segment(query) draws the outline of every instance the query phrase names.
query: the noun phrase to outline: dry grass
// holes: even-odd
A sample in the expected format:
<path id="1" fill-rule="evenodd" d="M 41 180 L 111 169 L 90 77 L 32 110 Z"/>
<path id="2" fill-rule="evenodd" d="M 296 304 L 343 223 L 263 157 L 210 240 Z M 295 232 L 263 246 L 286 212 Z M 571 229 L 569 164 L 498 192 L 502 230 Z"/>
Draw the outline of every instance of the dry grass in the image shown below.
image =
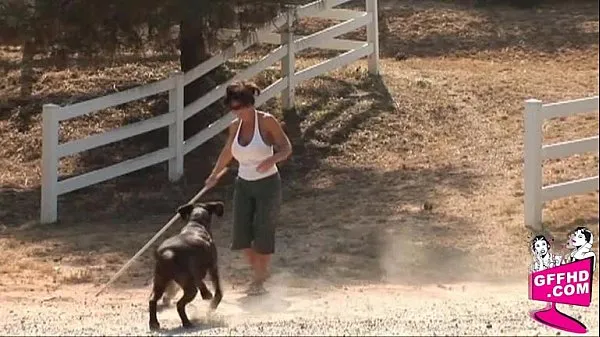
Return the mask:
<path id="1" fill-rule="evenodd" d="M 297 155 L 284 166 L 285 199 L 275 265 L 282 282 L 298 283 L 298 279 L 309 278 L 345 282 L 383 280 L 404 283 L 436 283 L 482 280 L 506 280 L 524 272 L 528 260 L 527 234 L 523 228 L 522 168 L 523 100 L 532 96 L 550 102 L 598 94 L 598 5 L 583 2 L 526 11 L 504 8 L 478 9 L 426 1 L 382 1 L 382 79 L 368 77 L 364 60 L 302 84 L 298 89 L 298 118 L 286 120 L 287 131 L 294 136 Z M 177 66 L 173 58 L 165 58 L 74 66 L 67 70 L 38 67 L 34 99 L 25 103 L 16 99 L 18 70 L 10 67 L 0 80 L 3 100 L 0 115 L 0 205 L 0 223 L 5 229 L 0 244 L 5 253 L 0 279 L 4 288 L 32 282 L 40 274 L 39 282 L 51 284 L 53 279 L 65 283 L 106 280 L 167 220 L 176 206 L 188 200 L 201 186 L 205 170 L 212 164 L 214 154 L 203 147 L 186 159 L 187 185 L 173 185 L 167 182 L 165 167 L 160 165 L 61 197 L 61 225 L 25 227 L 38 213 L 40 137 L 39 107 L 46 101 L 63 104 L 164 77 Z M 164 100 L 140 102 L 64 124 L 64 140 L 74 139 L 165 111 Z M 597 236 L 598 193 L 548 202 L 543 217 L 558 239 L 577 224 L 588 224 Z M 167 140 L 162 132 L 65 160 L 60 168 L 63 175 L 84 172 L 155 148 Z M 545 141 L 553 142 L 598 134 L 598 115 L 584 115 L 546 123 Z M 598 166 L 598 155 L 587 154 L 545 164 L 545 184 L 594 174 Z M 227 281 L 236 284 L 248 275 L 242 258 L 226 249 L 230 234 L 229 214 L 215 227 Z M 150 256 L 146 253 L 121 282 L 130 286 L 141 286 L 149 280 Z M 300 69 L 316 63 L 331 54 L 306 51 L 299 60 Z M 233 72 L 265 49 L 257 48 L 237 57 L 229 66 Z M 230 199 L 230 178 L 209 197 Z M 320 29 L 326 22 L 311 19 L 298 29 L 305 33 Z M 256 78 L 265 85 L 279 77 L 275 67 Z M 4 49 L 2 56 L 5 64 L 15 63 L 19 52 Z M 265 109 L 278 113 L 279 103 L 272 99 Z M 364 31 L 351 36 L 364 40 Z M 63 272 L 57 276 L 58 258 Z"/>

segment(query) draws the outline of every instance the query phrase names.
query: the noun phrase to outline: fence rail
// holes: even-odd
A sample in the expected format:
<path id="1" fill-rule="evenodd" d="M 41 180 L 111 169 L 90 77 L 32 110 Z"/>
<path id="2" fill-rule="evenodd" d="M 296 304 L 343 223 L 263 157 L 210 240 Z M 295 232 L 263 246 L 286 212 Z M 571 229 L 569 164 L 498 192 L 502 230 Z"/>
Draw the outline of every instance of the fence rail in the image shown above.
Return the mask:
<path id="1" fill-rule="evenodd" d="M 585 98 L 542 105 L 542 101 L 534 99 L 526 100 L 525 105 L 524 185 L 525 198 L 524 203 L 525 226 L 534 229 L 541 229 L 543 203 L 549 201 L 574 195 L 589 193 L 599 189 L 599 176 L 589 177 L 543 186 L 542 179 L 542 165 L 544 160 L 564 158 L 573 155 L 588 152 L 598 152 L 599 148 L 597 136 L 551 144 L 543 145 L 543 124 L 545 120 L 555 118 L 566 117 L 585 112 L 598 112 L 599 96 Z"/>
<path id="2" fill-rule="evenodd" d="M 183 122 L 223 97 L 226 88 L 232 81 L 250 78 L 279 62 L 281 63 L 281 78 L 265 88 L 256 101 L 257 107 L 281 93 L 284 109 L 294 106 L 294 88 L 302 82 L 367 56 L 369 73 L 378 74 L 377 0 L 366 0 L 366 11 L 333 8 L 350 0 L 319 0 L 295 8 L 278 16 L 252 33 L 245 39 L 236 42 L 186 73 L 175 72 L 168 78 L 113 94 L 62 107 L 52 104 L 43 105 L 42 185 L 40 219 L 41 223 L 52 223 L 58 219 L 58 196 L 157 164 L 168 161 L 168 174 L 171 181 L 178 181 L 183 175 L 183 159 L 185 155 L 226 129 L 234 119 L 231 111 L 184 142 Z M 165 114 L 81 139 L 59 144 L 59 130 L 60 122 L 157 94 L 169 92 L 169 110 Z M 167 126 L 169 130 L 169 141 L 167 147 L 119 163 L 77 176 L 59 180 L 58 163 L 61 158 L 112 143 Z M 255 63 L 188 105 L 184 106 L 184 86 L 206 74 L 256 43 L 268 43 L 280 45 Z M 300 71 L 295 70 L 295 53 L 307 48 L 320 48 L 347 51 L 340 55 Z M 295 36 L 290 28 L 298 18 L 311 16 L 342 20 L 343 22 L 308 36 Z M 335 38 L 367 25 L 367 42 Z M 285 32 L 272 32 L 284 26 Z"/>
<path id="3" fill-rule="evenodd" d="M 60 108 L 59 117 L 59 121 L 63 121 L 84 115 L 89 113 L 108 108 L 154 95 L 169 90 L 173 87 L 172 79 L 168 78 L 163 80 L 136 87 L 120 92 L 78 103 L 77 103 Z"/>

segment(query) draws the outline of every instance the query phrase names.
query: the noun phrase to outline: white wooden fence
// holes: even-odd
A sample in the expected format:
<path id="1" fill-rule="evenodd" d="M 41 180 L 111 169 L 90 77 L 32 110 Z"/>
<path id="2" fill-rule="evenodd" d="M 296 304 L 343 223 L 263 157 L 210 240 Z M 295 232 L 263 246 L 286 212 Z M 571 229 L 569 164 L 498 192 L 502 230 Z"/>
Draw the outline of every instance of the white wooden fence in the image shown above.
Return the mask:
<path id="1" fill-rule="evenodd" d="M 231 112 L 184 142 L 183 126 L 185 120 L 198 113 L 222 97 L 228 84 L 235 80 L 251 78 L 275 63 L 281 61 L 282 77 L 267 87 L 257 99 L 258 107 L 277 94 L 282 93 L 283 106 L 288 109 L 294 105 L 294 88 L 300 83 L 367 56 L 369 73 L 377 74 L 379 51 L 378 41 L 377 0 L 366 0 L 366 12 L 333 8 L 350 0 L 320 0 L 288 10 L 256 31 L 247 39 L 239 41 L 186 73 L 176 72 L 166 79 L 134 88 L 125 91 L 62 107 L 52 104 L 43 105 L 42 185 L 40 223 L 51 223 L 56 221 L 58 216 L 58 196 L 67 193 L 163 162 L 168 160 L 168 174 L 171 181 L 178 181 L 183 175 L 183 159 L 186 154 L 224 130 L 234 118 Z M 165 114 L 82 139 L 59 144 L 59 122 L 157 94 L 169 91 L 169 111 Z M 78 153 L 163 127 L 169 127 L 169 140 L 168 147 L 94 171 L 59 181 L 58 164 L 60 158 Z M 183 93 L 184 86 L 207 73 L 256 43 L 272 43 L 280 46 L 234 77 L 188 105 L 184 106 Z M 320 17 L 345 21 L 308 36 L 294 36 L 290 29 L 281 34 L 273 33 L 276 28 L 291 27 L 296 20 L 303 17 Z M 343 54 L 300 71 L 295 71 L 295 53 L 310 47 L 347 51 Z M 367 42 L 335 38 L 340 35 L 355 30 L 367 25 Z"/>
<path id="2" fill-rule="evenodd" d="M 541 229 L 543 203 L 549 201 L 561 198 L 595 191 L 599 190 L 599 176 L 590 177 L 544 186 L 542 182 L 542 165 L 544 159 L 558 159 L 585 152 L 599 152 L 599 137 L 596 136 L 547 145 L 543 145 L 543 124 L 546 119 L 565 117 L 580 113 L 598 111 L 599 96 L 592 97 L 549 104 L 542 104 L 541 100 L 531 99 L 525 102 L 524 180 L 524 208 L 525 226 L 532 229 Z"/>

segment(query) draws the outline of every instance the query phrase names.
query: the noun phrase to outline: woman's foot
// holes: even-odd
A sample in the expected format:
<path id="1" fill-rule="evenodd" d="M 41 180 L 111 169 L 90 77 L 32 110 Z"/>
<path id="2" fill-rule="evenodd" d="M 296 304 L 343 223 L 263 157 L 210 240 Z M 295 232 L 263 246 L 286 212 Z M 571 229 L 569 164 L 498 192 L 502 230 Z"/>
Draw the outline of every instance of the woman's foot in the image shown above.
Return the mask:
<path id="1" fill-rule="evenodd" d="M 264 283 L 260 281 L 253 281 L 249 286 L 246 292 L 248 296 L 255 296 L 262 295 L 267 293 L 267 291 L 264 287 Z"/>

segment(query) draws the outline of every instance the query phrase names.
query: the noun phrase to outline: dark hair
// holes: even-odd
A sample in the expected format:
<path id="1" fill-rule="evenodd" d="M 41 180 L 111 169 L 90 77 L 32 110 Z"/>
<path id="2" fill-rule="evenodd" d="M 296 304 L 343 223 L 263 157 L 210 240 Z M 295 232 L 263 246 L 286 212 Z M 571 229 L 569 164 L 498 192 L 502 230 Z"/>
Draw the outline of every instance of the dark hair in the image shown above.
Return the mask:
<path id="1" fill-rule="evenodd" d="M 225 99 L 224 103 L 228 106 L 230 105 L 232 101 L 236 101 L 243 105 L 243 106 L 254 105 L 255 101 L 255 96 L 259 95 L 261 91 L 255 83 L 247 81 L 237 81 L 227 86 L 226 91 Z"/>
<path id="2" fill-rule="evenodd" d="M 577 227 L 572 233 L 573 234 L 579 231 L 581 231 L 583 234 L 585 238 L 588 243 L 590 242 L 592 235 L 591 231 L 588 228 L 581 226 Z"/>
<path id="3" fill-rule="evenodd" d="M 539 241 L 545 241 L 547 245 L 547 246 L 549 249 L 551 245 L 550 243 L 546 238 L 544 235 L 536 235 L 531 242 L 531 249 L 534 250 L 535 250 L 535 243 Z"/>

